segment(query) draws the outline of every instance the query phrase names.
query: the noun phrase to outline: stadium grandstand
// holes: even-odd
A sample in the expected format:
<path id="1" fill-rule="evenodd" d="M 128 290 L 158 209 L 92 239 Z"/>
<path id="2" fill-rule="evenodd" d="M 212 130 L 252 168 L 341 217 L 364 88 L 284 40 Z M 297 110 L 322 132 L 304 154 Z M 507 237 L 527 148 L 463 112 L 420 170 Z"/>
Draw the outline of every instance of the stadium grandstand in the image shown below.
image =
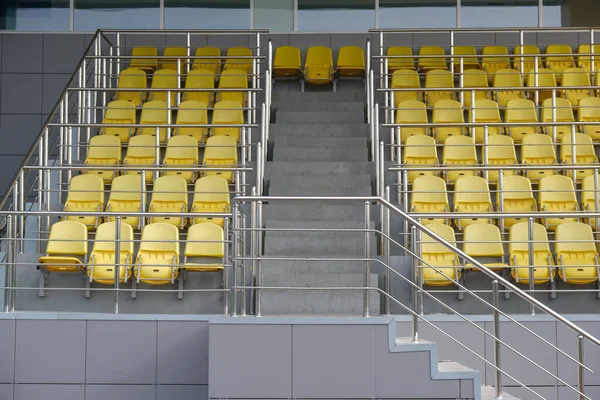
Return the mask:
<path id="1" fill-rule="evenodd" d="M 581 0 L 41 0 L 11 0 L 0 5 L 0 213 L 0 400 L 288 400 L 388 399 L 393 400 L 600 399 L 600 34 L 600 2 Z"/>

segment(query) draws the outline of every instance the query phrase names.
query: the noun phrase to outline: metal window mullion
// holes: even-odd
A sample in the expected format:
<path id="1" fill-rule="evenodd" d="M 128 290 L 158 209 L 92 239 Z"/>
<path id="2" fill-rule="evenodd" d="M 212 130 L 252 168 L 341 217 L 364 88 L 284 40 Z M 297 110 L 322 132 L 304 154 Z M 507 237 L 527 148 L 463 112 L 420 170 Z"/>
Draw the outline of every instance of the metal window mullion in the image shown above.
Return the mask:
<path id="1" fill-rule="evenodd" d="M 254 0 L 250 0 L 250 25 L 249 23 L 250 29 L 254 29 L 254 18 L 255 6 L 255 2 Z M 161 0 L 163 1 L 165 0 Z M 258 44 L 257 46 L 259 46 Z"/>
<path id="2" fill-rule="evenodd" d="M 380 18 L 379 12 L 380 2 L 379 0 L 375 0 L 375 28 L 378 29 L 380 28 L 380 21 L 379 16 Z"/>
<path id="3" fill-rule="evenodd" d="M 298 0 L 294 0 L 293 7 L 294 20 L 293 23 L 293 31 L 296 32 L 298 31 Z"/>
<path id="4" fill-rule="evenodd" d="M 159 14 L 160 16 L 159 27 L 161 30 L 165 28 L 164 22 L 165 18 L 164 7 L 164 0 L 160 0 L 160 10 Z"/>
<path id="5" fill-rule="evenodd" d="M 69 13 L 69 31 L 74 31 L 74 18 L 75 0 L 70 0 Z"/>
<path id="6" fill-rule="evenodd" d="M 461 28 L 462 26 L 462 9 L 461 0 L 457 0 L 456 9 L 456 28 Z"/>
<path id="7" fill-rule="evenodd" d="M 543 19 L 543 0 L 539 0 L 538 3 L 538 27 L 542 27 L 544 26 Z"/>

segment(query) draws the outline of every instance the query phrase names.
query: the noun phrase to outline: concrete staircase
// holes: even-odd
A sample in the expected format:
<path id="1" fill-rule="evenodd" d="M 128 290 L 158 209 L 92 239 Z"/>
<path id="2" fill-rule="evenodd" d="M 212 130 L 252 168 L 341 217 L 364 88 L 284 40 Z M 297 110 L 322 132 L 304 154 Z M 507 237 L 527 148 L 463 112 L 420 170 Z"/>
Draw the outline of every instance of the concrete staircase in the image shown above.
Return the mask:
<path id="1" fill-rule="evenodd" d="M 372 167 L 368 157 L 368 126 L 365 122 L 364 92 L 346 93 L 273 93 L 273 103 L 275 120 L 271 127 L 271 161 L 267 163 L 265 174 L 269 196 L 371 196 Z M 319 228 L 360 229 L 364 227 L 364 204 L 359 201 L 353 203 L 327 202 L 271 202 L 265 205 L 263 213 L 266 229 L 315 229 Z M 266 231 L 264 238 L 264 253 L 266 257 L 319 258 L 353 258 L 365 257 L 365 236 L 363 232 Z M 263 261 L 262 266 L 263 286 L 318 287 L 364 287 L 364 261 Z M 287 291 L 265 290 L 262 295 L 262 313 L 269 315 L 361 315 L 363 308 L 363 293 L 359 291 Z M 372 292 L 370 312 L 374 315 L 379 314 L 379 295 Z M 370 237 L 370 255 L 376 255 L 376 241 L 373 233 Z M 371 274 L 370 286 L 377 286 L 377 276 Z"/>

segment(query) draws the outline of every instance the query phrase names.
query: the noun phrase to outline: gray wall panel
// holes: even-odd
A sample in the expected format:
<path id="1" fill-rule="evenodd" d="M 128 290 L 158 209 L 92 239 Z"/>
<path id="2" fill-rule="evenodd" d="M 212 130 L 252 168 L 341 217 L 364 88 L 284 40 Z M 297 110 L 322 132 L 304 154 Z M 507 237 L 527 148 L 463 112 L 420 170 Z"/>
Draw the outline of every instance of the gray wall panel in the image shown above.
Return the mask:
<path id="1" fill-rule="evenodd" d="M 2 36 L 2 73 L 43 73 L 43 34 L 24 34 L 20 35 L 12 34 L 7 34 Z"/>
<path id="2" fill-rule="evenodd" d="M 595 372 L 593 373 L 585 372 L 585 385 L 595 385 L 600 386 L 600 356 L 600 349 L 586 340 L 584 342 L 584 364 Z M 558 324 L 557 329 L 557 337 L 558 347 L 574 358 L 578 360 L 577 343 L 577 337 L 576 333 L 562 324 Z M 564 356 L 559 354 L 558 357 L 558 366 L 559 376 L 572 385 L 578 385 L 577 375 L 576 364 Z M 577 324 L 587 332 L 596 337 L 600 337 L 600 324 L 589 322 L 581 322 Z"/>
<path id="3" fill-rule="evenodd" d="M 43 123 L 41 115 L 23 115 L 5 114 L 0 116 L 0 155 L 12 155 L 21 157 L 28 152 L 34 140 L 37 136 Z"/>
<path id="4" fill-rule="evenodd" d="M 66 85 L 71 74 L 43 74 L 42 101 L 42 113 L 49 114 L 56 103 L 59 96 Z M 77 92 L 71 92 L 70 96 L 77 97 Z"/>
<path id="5" fill-rule="evenodd" d="M 84 48 L 84 42 L 85 38 L 81 35 L 69 34 L 59 35 L 61 34 L 43 35 L 43 73 L 62 73 L 71 74 L 82 55 Z"/>
<path id="6" fill-rule="evenodd" d="M 14 400 L 85 400 L 85 387 L 82 385 L 63 385 L 41 384 L 22 384 L 14 386 Z"/>
<path id="7" fill-rule="evenodd" d="M 86 385 L 85 399 L 88 400 L 151 400 L 155 399 L 156 386 L 151 385 Z"/>
<path id="8" fill-rule="evenodd" d="M 42 74 L 23 74 L 11 73 L 11 74 L 2 74 L 1 114 L 41 114 L 42 78 Z"/>
<path id="9" fill-rule="evenodd" d="M 208 400 L 208 385 L 158 385 L 156 393 L 156 400 Z"/>
<path id="10" fill-rule="evenodd" d="M 580 398 L 574 391 L 570 389 L 565 387 L 560 387 L 562 388 L 558 388 L 558 400 L 577 400 Z M 592 386 L 587 388 L 586 386 L 585 395 L 592 399 L 600 399 L 600 386 Z M 522 400 L 528 400 L 523 398 Z"/>
<path id="11" fill-rule="evenodd" d="M 14 381 L 15 341 L 15 320 L 4 320 L 0 322 L 0 338 L 3 338 L 0 342 L 0 383 L 11 383 Z"/>
<path id="12" fill-rule="evenodd" d="M 506 387 L 505 390 L 508 393 L 522 400 L 534 400 L 539 398 L 527 390 L 521 387 Z M 534 387 L 533 390 L 547 400 L 558 400 L 557 388 L 553 387 L 549 388 L 541 387 Z M 560 396 L 560 400 L 564 400 L 564 398 Z"/>
<path id="13" fill-rule="evenodd" d="M 4 400 L 12 400 L 13 398 L 13 386 L 9 384 L 0 384 L 0 398 Z"/>

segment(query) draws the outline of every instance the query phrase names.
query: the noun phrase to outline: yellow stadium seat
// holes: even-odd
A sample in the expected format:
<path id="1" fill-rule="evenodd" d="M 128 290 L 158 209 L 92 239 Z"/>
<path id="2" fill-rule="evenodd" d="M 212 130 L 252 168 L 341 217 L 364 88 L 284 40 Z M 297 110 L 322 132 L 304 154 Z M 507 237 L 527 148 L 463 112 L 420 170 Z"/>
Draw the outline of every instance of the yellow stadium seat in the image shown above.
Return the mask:
<path id="1" fill-rule="evenodd" d="M 39 258 L 38 263 L 40 268 L 44 273 L 51 272 L 80 272 L 84 270 L 87 263 L 88 245 L 88 231 L 86 225 L 77 221 L 62 221 L 54 223 L 51 227 L 46 249 L 46 255 Z"/>
<path id="2" fill-rule="evenodd" d="M 503 135 L 488 136 L 488 142 L 487 146 L 488 150 L 488 159 L 487 164 L 490 166 L 502 166 L 500 165 L 514 166 L 518 164 L 516 152 L 513 139 L 511 137 Z M 490 183 L 496 183 L 498 180 L 499 171 L 495 170 L 490 170 L 488 173 L 488 179 Z M 503 170 L 504 177 L 510 176 L 515 174 L 516 170 Z"/>
<path id="3" fill-rule="evenodd" d="M 509 243 L 508 248 L 511 271 L 513 278 L 517 283 L 528 284 L 531 278 L 529 242 L 530 238 L 529 233 L 529 222 L 521 222 L 512 226 L 509 233 Z M 533 227 L 533 234 L 531 238 L 533 251 L 533 278 L 534 284 L 544 284 L 554 279 L 555 272 L 546 229 L 543 225 L 534 222 Z"/>
<path id="4" fill-rule="evenodd" d="M 574 222 L 570 222 L 562 224 L 556 228 L 556 239 L 555 248 L 556 262 L 558 269 L 559 275 L 563 281 L 573 284 L 588 284 L 598 282 L 599 257 L 595 241 L 594 234 L 590 226 L 582 223 Z"/>
<path id="5" fill-rule="evenodd" d="M 447 63 L 444 57 L 445 53 L 443 48 L 438 46 L 422 46 L 419 51 L 419 56 L 424 58 L 419 58 L 419 70 L 422 72 L 426 72 L 430 70 L 439 69 L 448 69 Z M 441 57 L 434 57 L 439 56 Z"/>
<path id="6" fill-rule="evenodd" d="M 221 71 L 221 52 L 219 48 L 213 47 L 201 47 L 196 49 L 195 54 L 196 57 L 204 57 L 202 58 L 195 58 L 192 68 L 197 69 L 207 70 L 211 72 L 215 80 Z"/>
<path id="7" fill-rule="evenodd" d="M 136 113 L 135 106 L 132 102 L 124 100 L 117 100 L 109 102 L 102 123 L 107 125 L 114 124 L 136 124 Z M 121 142 L 127 142 L 134 131 L 134 127 L 113 127 L 107 126 L 100 129 L 100 134 L 115 136 L 119 138 Z"/>
<path id="8" fill-rule="evenodd" d="M 404 150 L 404 163 L 408 171 L 408 178 L 410 182 L 421 176 L 432 176 L 437 173 L 434 171 L 424 171 L 412 170 L 423 166 L 432 167 L 438 165 L 438 160 L 435 139 L 429 136 L 421 135 L 414 135 L 406 138 Z"/>
<path id="9" fill-rule="evenodd" d="M 567 69 L 575 66 L 574 60 L 572 55 L 572 50 L 570 46 L 566 45 L 548 45 L 546 49 L 546 67 L 550 69 L 555 73 L 557 80 L 560 84 L 563 72 Z M 570 54 L 566 56 L 556 56 L 552 54 Z"/>
<path id="10" fill-rule="evenodd" d="M 509 101 L 508 101 L 505 113 L 505 122 L 510 124 L 529 123 L 538 123 L 538 118 L 534 103 L 530 100 L 524 99 L 514 99 Z M 513 139 L 516 143 L 520 143 L 526 135 L 534 134 L 538 132 L 538 126 L 534 125 L 523 126 L 515 125 L 510 125 L 506 127 L 507 132 Z"/>
<path id="11" fill-rule="evenodd" d="M 558 142 L 564 135 L 571 133 L 571 127 L 575 120 L 571 103 L 569 100 L 561 98 L 556 98 L 556 106 L 555 115 L 553 118 L 553 103 L 551 98 L 543 101 L 542 116 L 542 122 L 553 122 L 554 117 L 556 122 L 563 122 L 569 125 L 564 125 L 556 126 L 556 138 Z M 554 138 L 554 130 L 552 126 L 545 126 L 543 130 L 544 130 L 546 134 Z"/>
<path id="12" fill-rule="evenodd" d="M 222 227 L 213 223 L 199 223 L 192 226 L 188 229 L 184 254 L 184 261 L 181 269 L 187 271 L 196 271 L 211 272 L 222 271 L 225 263 L 224 257 L 225 235 Z"/>
<path id="13" fill-rule="evenodd" d="M 248 94 L 244 90 L 248 90 L 248 81 L 244 72 L 244 71 L 236 69 L 226 69 L 221 75 L 219 81 L 219 89 L 240 89 L 240 91 L 228 91 L 218 92 L 217 96 L 220 101 L 234 101 L 238 103 L 242 106 L 246 104 Z"/>
<path id="14" fill-rule="evenodd" d="M 206 142 L 202 166 L 204 167 L 223 168 L 236 168 L 238 163 L 236 142 L 233 137 L 220 135 L 210 137 Z M 219 176 L 225 178 L 228 182 L 232 182 L 234 175 L 232 170 L 221 170 L 216 169 L 212 170 L 204 170 L 204 176 Z"/>
<path id="15" fill-rule="evenodd" d="M 145 191 L 146 191 L 144 182 L 144 192 L 142 192 L 142 185 L 141 176 L 137 175 L 123 175 L 114 179 L 111 186 L 111 190 L 106 207 L 107 212 L 125 213 L 126 212 L 145 212 L 146 210 L 142 208 L 142 199 L 146 197 Z M 141 219 L 136 216 L 121 216 L 122 222 L 131 226 L 135 229 L 139 229 Z M 114 221 L 115 217 L 108 217 L 107 221 Z"/>
<path id="16" fill-rule="evenodd" d="M 156 125 L 167 124 L 168 122 L 168 114 L 167 103 L 162 100 L 154 100 L 143 104 L 140 120 L 140 125 L 153 125 L 155 126 L 143 127 L 138 128 L 137 135 L 143 135 L 156 136 Z M 162 143 L 167 139 L 167 128 L 159 128 L 159 138 Z"/>
<path id="17" fill-rule="evenodd" d="M 573 181 L 569 177 L 560 175 L 550 175 L 539 180 L 539 189 L 538 198 L 540 211 L 549 213 L 556 212 L 578 212 L 579 210 Z M 541 220 L 547 229 L 554 230 L 556 226 L 566 222 L 570 222 L 577 221 L 577 219 L 547 216 Z"/>
<path id="18" fill-rule="evenodd" d="M 392 74 L 391 87 L 393 89 L 410 89 L 408 88 L 420 89 L 421 87 L 419 75 L 416 71 L 407 69 L 401 69 L 396 71 Z M 397 91 L 393 92 L 396 108 L 402 102 L 408 100 L 420 100 L 419 91 Z"/>
<path id="19" fill-rule="evenodd" d="M 485 179 L 475 176 L 463 176 L 456 180 L 455 187 L 454 203 L 453 212 L 462 212 L 475 214 L 480 213 L 489 213 L 493 211 L 488 183 Z M 482 218 L 465 217 L 456 219 L 455 223 L 459 230 L 474 224 L 485 224 L 492 223 L 493 220 L 489 218 Z"/>
<path id="20" fill-rule="evenodd" d="M 70 182 L 66 201 L 64 206 L 64 210 L 67 214 L 65 219 L 69 221 L 78 221 L 90 228 L 95 228 L 101 222 L 102 218 L 97 216 L 85 216 L 77 215 L 77 212 L 102 212 L 104 208 L 104 183 L 103 179 L 96 175 L 79 175 L 73 177 Z"/>
<path id="21" fill-rule="evenodd" d="M 591 86 L 590 78 L 586 70 L 581 68 L 568 68 L 564 70 L 562 78 L 562 86 L 567 87 Z M 579 100 L 593 95 L 593 90 L 586 88 L 580 89 L 565 89 L 563 92 L 564 97 L 569 100 L 574 107 L 579 107 Z"/>
<path id="22" fill-rule="evenodd" d="M 163 56 L 161 60 L 161 69 L 168 69 L 177 72 L 178 64 L 178 57 L 179 59 L 179 74 L 186 74 L 186 66 L 188 62 L 187 55 L 187 47 L 168 47 L 164 49 Z"/>
<path id="23" fill-rule="evenodd" d="M 178 78 L 176 72 L 170 69 L 162 69 L 154 72 L 151 87 L 153 89 L 162 89 L 165 91 L 153 91 L 149 92 L 149 99 L 156 101 L 163 101 L 167 102 L 167 89 L 177 89 L 178 85 Z M 177 97 L 177 91 L 170 91 L 170 107 L 177 107 L 176 99 Z"/>
<path id="24" fill-rule="evenodd" d="M 244 124 L 244 114 L 241 105 L 235 101 L 220 101 L 215 104 L 212 119 L 212 124 Z M 237 127 L 214 127 L 212 130 L 212 136 L 218 136 L 220 135 L 232 137 L 238 142 L 240 140 L 241 128 Z"/>
<path id="25" fill-rule="evenodd" d="M 592 140 L 589 136 L 579 133 L 575 133 L 575 164 L 598 164 L 598 157 L 596 156 Z M 571 135 L 564 135 L 561 144 L 561 162 L 564 164 L 572 164 L 572 139 Z M 593 169 L 586 169 L 587 168 L 576 169 L 576 180 L 579 181 L 585 177 L 593 174 Z M 571 175 L 573 171 L 567 171 L 566 175 Z"/>
<path id="26" fill-rule="evenodd" d="M 108 170 L 88 170 L 84 173 L 100 176 L 105 182 L 110 182 L 119 172 L 113 168 L 120 165 L 121 161 L 121 143 L 118 137 L 115 136 L 99 135 L 91 138 L 88 147 L 87 156 L 84 163 L 87 166 L 106 166 Z"/>
<path id="27" fill-rule="evenodd" d="M 179 232 L 175 226 L 165 223 L 154 223 L 145 226 L 142 232 L 139 251 L 138 251 L 134 271 L 137 280 L 152 285 L 162 285 L 174 282 L 178 275 L 179 261 Z"/>
<path id="28" fill-rule="evenodd" d="M 195 137 L 191 136 L 180 135 L 169 138 L 162 166 L 166 176 L 170 176 L 170 175 L 182 177 L 188 182 L 194 182 L 196 177 L 196 171 L 187 171 L 177 170 L 177 167 L 196 168 L 199 162 L 198 149 L 198 142 Z"/>
<path id="29" fill-rule="evenodd" d="M 503 46 L 487 46 L 482 49 L 482 68 L 488 75 L 489 80 L 493 81 L 495 73 L 500 70 L 505 69 L 511 69 L 511 66 L 507 48 Z M 501 56 L 506 55 L 506 58 Z"/>
<path id="30" fill-rule="evenodd" d="M 594 175 L 589 175 L 583 179 L 582 186 L 582 190 L 581 199 L 582 209 L 587 212 L 598 212 L 599 208 L 596 207 L 596 192 L 598 192 L 598 196 L 600 199 L 600 184 L 597 190 L 594 181 Z M 586 222 L 595 227 L 597 218 L 588 218 Z"/>
<path id="31" fill-rule="evenodd" d="M 191 208 L 191 212 L 195 213 L 230 212 L 230 197 L 228 183 L 224 178 L 217 176 L 206 176 L 197 180 L 195 184 L 194 194 Z M 199 223 L 208 222 L 223 226 L 224 222 L 223 218 L 207 217 L 191 217 L 191 225 Z"/>
<path id="32" fill-rule="evenodd" d="M 140 136 L 136 136 L 132 137 L 128 145 L 127 152 L 123 162 L 123 166 L 136 167 L 157 167 L 156 148 L 155 137 L 148 135 L 144 135 Z M 152 182 L 153 171 L 146 171 L 145 176 L 146 182 Z M 125 174 L 134 175 L 141 175 L 141 170 L 128 170 Z"/>
<path id="33" fill-rule="evenodd" d="M 433 124 L 458 123 L 464 123 L 464 116 L 462 106 L 460 102 L 452 100 L 439 100 L 435 105 L 433 109 L 432 120 Z M 443 143 L 451 136 L 461 135 L 465 132 L 463 127 L 444 126 L 433 127 L 433 131 L 438 143 Z"/>
<path id="34" fill-rule="evenodd" d="M 475 114 L 473 119 L 473 110 L 469 108 L 469 113 L 468 118 L 469 122 L 484 123 L 502 123 L 498 105 L 495 101 L 487 99 L 476 99 L 474 110 Z M 484 127 L 476 127 L 474 128 L 470 128 L 471 132 L 475 128 L 475 137 L 476 143 L 482 143 L 484 136 Z M 497 126 L 488 126 L 488 137 L 495 135 L 499 135 L 501 132 L 501 127 Z"/>
<path id="35" fill-rule="evenodd" d="M 188 204 L 187 185 L 186 180 L 178 176 L 162 176 L 155 180 L 149 210 L 150 213 L 185 213 L 188 209 Z M 149 223 L 166 223 L 177 227 L 182 230 L 186 223 L 186 218 L 178 216 L 157 216 L 149 215 Z"/>
<path id="36" fill-rule="evenodd" d="M 246 47 L 233 47 L 228 49 L 226 54 L 228 58 L 225 61 L 224 70 L 231 69 L 239 70 L 243 71 L 247 75 L 252 73 L 252 59 L 250 58 L 253 54 L 251 49 Z M 247 58 L 234 58 L 236 57 L 249 57 Z"/>
<path id="37" fill-rule="evenodd" d="M 468 69 L 463 72 L 463 88 L 485 88 L 489 87 L 487 75 L 484 71 L 476 69 Z M 472 91 L 465 91 L 463 95 L 465 107 L 471 107 L 472 101 Z M 488 91 L 475 91 L 475 100 L 487 99 L 491 96 Z"/>
<path id="38" fill-rule="evenodd" d="M 444 180 L 435 176 L 420 176 L 414 180 L 411 192 L 411 212 L 416 213 L 442 213 L 450 211 L 446 184 Z M 421 218 L 422 225 L 437 224 L 448 224 L 448 218 L 443 218 L 439 219 L 433 218 Z M 417 214 L 415 217 L 419 218 Z"/>
<path id="39" fill-rule="evenodd" d="M 600 68 L 600 64 L 598 63 L 600 54 L 600 45 L 594 45 L 593 53 L 590 44 L 583 44 L 578 47 L 577 66 L 584 69 L 589 73 L 597 70 Z M 583 54 L 594 54 L 594 69 L 591 64 L 592 59 L 590 55 L 580 55 Z"/>
<path id="40" fill-rule="evenodd" d="M 356 46 L 344 46 L 339 49 L 337 60 L 337 73 L 338 77 L 363 77 L 366 75 L 365 58 L 363 48 Z"/>
<path id="41" fill-rule="evenodd" d="M 538 47 L 533 45 L 515 46 L 514 53 L 514 68 L 523 74 L 527 74 L 531 70 L 535 70 L 535 56 L 540 55 L 540 51 Z M 542 68 L 542 58 L 538 56 L 537 60 L 538 68 Z"/>
<path id="42" fill-rule="evenodd" d="M 505 256 L 501 233 L 498 227 L 494 225 L 486 223 L 479 223 L 466 226 L 464 230 L 464 238 L 463 251 L 468 255 L 474 258 L 485 266 L 493 270 L 502 271 L 508 267 L 505 261 Z M 466 267 L 475 271 L 479 270 L 471 264 L 467 264 Z"/>
<path id="43" fill-rule="evenodd" d="M 600 98 L 594 97 L 580 99 L 580 105 L 578 111 L 578 122 L 593 122 L 600 123 Z M 591 137 L 594 142 L 600 142 L 600 124 L 595 125 L 587 125 L 579 127 L 581 131 Z"/>
<path id="44" fill-rule="evenodd" d="M 420 266 L 424 284 L 431 286 L 446 286 L 454 284 L 461 276 L 461 272 L 460 263 L 457 255 L 445 246 L 432 238 L 428 234 L 423 234 L 422 237 L 421 251 L 424 264 Z M 441 224 L 431 224 L 427 227 L 433 232 L 456 247 L 456 240 L 454 232 L 450 226 Z"/>
<path id="45" fill-rule="evenodd" d="M 208 106 L 212 106 L 214 99 L 214 92 L 211 90 L 214 89 L 214 79 L 211 71 L 204 69 L 194 69 L 189 72 L 185 84 L 185 89 L 210 89 L 210 91 L 194 91 L 184 92 L 182 99 L 185 101 L 199 101 L 204 103 Z"/>
<path id="46" fill-rule="evenodd" d="M 462 57 L 463 63 L 463 71 L 470 69 L 477 69 L 482 68 L 480 64 L 477 60 L 477 56 L 476 49 L 471 46 L 453 46 L 453 51 L 454 61 L 453 63 L 455 72 L 460 72 L 460 61 Z M 471 56 L 469 57 L 463 57 L 465 56 Z"/>
<path id="47" fill-rule="evenodd" d="M 388 73 L 392 73 L 397 70 L 404 69 L 415 69 L 414 60 L 412 57 L 405 58 L 388 58 Z M 412 49 L 407 46 L 392 46 L 387 49 L 387 56 L 411 56 L 413 55 Z"/>
<path id="48" fill-rule="evenodd" d="M 141 106 L 146 97 L 147 81 L 146 75 L 143 70 L 135 68 L 126 68 L 119 73 L 117 88 L 122 89 L 139 89 L 136 91 L 117 91 L 115 94 L 115 100 L 119 100 L 130 101 L 137 107 Z"/>
<path id="49" fill-rule="evenodd" d="M 307 49 L 304 71 L 304 79 L 307 83 L 316 84 L 328 84 L 332 82 L 334 78 L 333 59 L 331 49 L 323 46 L 314 46 Z"/>
<path id="50" fill-rule="evenodd" d="M 425 80 L 425 88 L 429 89 L 438 88 L 445 88 L 454 89 L 454 79 L 452 73 L 447 70 L 431 70 L 427 72 Z M 452 91 L 428 91 L 425 93 L 427 104 L 430 106 L 434 106 L 437 101 L 444 100 L 454 100 L 453 93 Z"/>
<path id="51" fill-rule="evenodd" d="M 276 49 L 273 64 L 273 73 L 274 77 L 297 77 L 301 75 L 301 53 L 298 47 L 290 46 L 281 46 Z"/>
<path id="52" fill-rule="evenodd" d="M 545 68 L 539 68 L 537 75 L 537 86 L 536 83 L 536 75 L 534 70 L 530 70 L 528 74 L 527 83 L 527 88 L 533 88 L 530 92 L 530 97 L 532 100 L 535 99 L 535 91 L 538 95 L 538 100 L 541 102 L 547 99 L 552 97 L 552 90 L 540 90 L 534 91 L 535 88 L 540 87 L 557 87 L 557 84 L 554 72 L 552 70 Z M 559 97 L 559 91 L 557 90 L 556 96 Z"/>
<path id="53" fill-rule="evenodd" d="M 554 145 L 551 137 L 543 134 L 531 134 L 533 135 L 528 135 L 523 138 L 521 149 L 521 163 L 525 165 L 557 165 L 557 159 Z M 556 174 L 558 171 L 545 169 L 547 170 L 524 169 L 524 174 L 533 182 L 537 182 L 543 177 Z"/>
<path id="54" fill-rule="evenodd" d="M 116 260 L 116 222 L 107 222 L 98 226 L 87 272 L 89 279 L 97 283 L 104 284 L 113 284 L 115 280 Z M 121 222 L 119 241 L 120 246 L 119 267 L 119 282 L 126 282 L 129 280 L 134 260 L 134 236 L 132 227 L 126 223 Z"/>
<path id="55" fill-rule="evenodd" d="M 493 85 L 496 90 L 494 92 L 495 98 L 500 107 L 506 107 L 509 100 L 524 98 L 526 94 L 521 90 L 513 90 L 515 89 L 502 90 L 502 88 L 509 87 L 513 88 L 523 86 L 521 75 L 517 70 L 509 69 L 501 69 L 496 71 L 493 81 Z"/>
<path id="56" fill-rule="evenodd" d="M 424 103 L 416 100 L 405 100 L 398 104 L 398 108 L 396 111 L 396 124 L 405 124 L 418 123 L 427 124 L 428 120 L 426 106 Z M 401 127 L 401 142 L 404 143 L 409 136 L 418 135 L 425 135 L 427 132 L 427 128 L 423 126 L 421 127 Z"/>
<path id="57" fill-rule="evenodd" d="M 207 104 L 199 101 L 189 100 L 181 103 L 178 109 L 176 123 L 178 125 L 203 124 L 208 124 Z M 208 133 L 208 127 L 177 127 L 174 131 L 174 135 L 187 136 L 193 136 L 198 142 L 203 143 Z"/>
<path id="58" fill-rule="evenodd" d="M 531 182 L 528 178 L 521 176 L 514 175 L 504 177 L 503 182 L 502 199 L 500 199 L 500 191 L 496 191 L 496 203 L 503 213 L 524 213 L 537 211 L 537 203 L 533 195 Z M 528 219 L 519 217 L 517 218 L 504 218 L 504 227 L 507 229 L 516 224 Z"/>
<path id="59" fill-rule="evenodd" d="M 442 162 L 444 166 L 462 166 L 460 167 L 472 166 L 473 170 L 445 170 L 444 175 L 447 182 L 453 182 L 462 177 L 475 175 L 478 163 L 474 140 L 470 137 L 460 135 L 448 137 L 443 147 L 442 158 L 443 158 Z"/>
<path id="60" fill-rule="evenodd" d="M 140 69 L 146 72 L 146 73 L 151 72 L 157 69 L 158 63 L 158 51 L 156 47 L 139 46 L 132 49 L 131 57 L 136 57 L 131 59 L 129 67 L 134 68 Z"/>

